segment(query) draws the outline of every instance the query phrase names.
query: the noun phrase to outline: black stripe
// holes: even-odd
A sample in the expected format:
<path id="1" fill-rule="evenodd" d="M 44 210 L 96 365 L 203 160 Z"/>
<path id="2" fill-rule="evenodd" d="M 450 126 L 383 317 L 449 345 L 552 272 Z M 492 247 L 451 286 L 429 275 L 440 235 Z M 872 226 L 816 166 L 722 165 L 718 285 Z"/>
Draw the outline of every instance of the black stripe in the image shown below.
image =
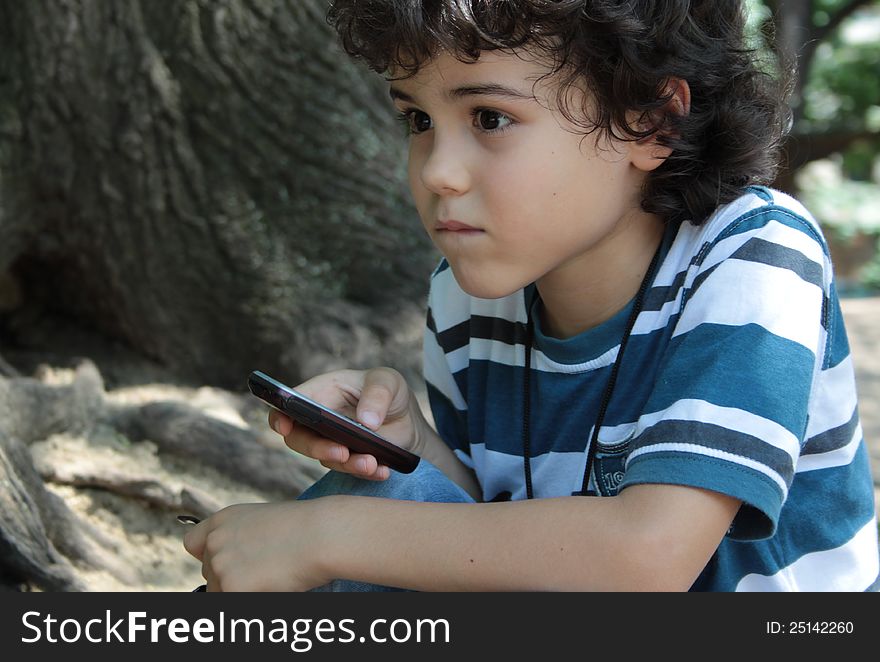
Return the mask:
<path id="1" fill-rule="evenodd" d="M 686 292 L 685 297 L 690 298 L 699 288 L 702 284 L 723 262 L 721 262 L 709 268 L 697 275 L 690 289 Z"/>
<path id="2" fill-rule="evenodd" d="M 704 242 L 700 249 L 691 259 L 687 268 L 683 271 L 677 273 L 671 284 L 666 286 L 659 286 L 651 288 L 646 295 L 645 301 L 643 309 L 654 311 L 660 310 L 667 303 L 675 300 L 679 292 L 683 287 L 688 274 L 692 266 L 701 264 L 707 253 L 710 245 L 708 242 Z"/>
<path id="3" fill-rule="evenodd" d="M 788 453 L 771 445 L 756 437 L 706 422 L 678 420 L 665 420 L 657 423 L 638 436 L 633 443 L 633 449 L 649 446 L 656 443 L 686 443 L 727 452 L 759 462 L 777 471 L 786 483 L 790 484 L 793 477 L 794 469 L 792 459 Z"/>
<path id="4" fill-rule="evenodd" d="M 822 266 L 817 264 L 802 253 L 794 249 L 756 237 L 750 239 L 732 254 L 731 258 L 765 264 L 776 267 L 790 270 L 806 282 L 817 286 L 820 290 L 824 287 Z"/>
<path id="5" fill-rule="evenodd" d="M 804 445 L 801 454 L 806 455 L 818 454 L 828 452 L 842 448 L 849 444 L 857 427 L 859 422 L 858 412 L 855 408 L 851 419 L 846 423 L 809 438 Z"/>
<path id="6" fill-rule="evenodd" d="M 677 273 L 670 285 L 662 286 L 656 286 L 650 289 L 646 295 L 642 310 L 649 311 L 659 311 L 667 303 L 675 300 L 686 279 L 688 271 L 687 270 Z"/>
<path id="7" fill-rule="evenodd" d="M 524 344 L 526 340 L 526 326 L 520 322 L 513 322 L 502 318 L 474 315 L 467 320 L 439 333 L 433 330 L 443 351 L 448 354 L 468 345 L 472 339 L 482 339 L 500 342 L 510 345 Z"/>
<path id="8" fill-rule="evenodd" d="M 435 335 L 440 346 L 446 354 L 453 352 L 465 346 L 469 343 L 470 333 L 469 334 L 470 321 L 466 320 L 442 332 L 437 333 L 435 330 Z"/>
<path id="9" fill-rule="evenodd" d="M 471 335 L 475 338 L 498 341 L 510 345 L 525 344 L 527 337 L 527 330 L 525 324 L 501 318 L 475 315 L 471 317 Z"/>

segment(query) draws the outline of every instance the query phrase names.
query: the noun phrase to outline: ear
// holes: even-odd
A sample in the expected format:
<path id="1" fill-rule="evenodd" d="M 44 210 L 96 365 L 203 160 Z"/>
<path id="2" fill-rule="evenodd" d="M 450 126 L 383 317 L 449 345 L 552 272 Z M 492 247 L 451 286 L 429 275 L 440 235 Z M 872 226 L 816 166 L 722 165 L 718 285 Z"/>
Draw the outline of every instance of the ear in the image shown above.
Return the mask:
<path id="1" fill-rule="evenodd" d="M 652 171 L 661 165 L 672 152 L 672 148 L 658 144 L 657 133 L 630 144 L 631 156 L 631 162 L 638 169 L 645 172 Z M 661 109 L 661 113 L 684 116 L 690 112 L 691 98 L 689 85 L 685 79 L 671 78 L 666 81 L 662 95 L 669 98 L 666 105 Z"/>

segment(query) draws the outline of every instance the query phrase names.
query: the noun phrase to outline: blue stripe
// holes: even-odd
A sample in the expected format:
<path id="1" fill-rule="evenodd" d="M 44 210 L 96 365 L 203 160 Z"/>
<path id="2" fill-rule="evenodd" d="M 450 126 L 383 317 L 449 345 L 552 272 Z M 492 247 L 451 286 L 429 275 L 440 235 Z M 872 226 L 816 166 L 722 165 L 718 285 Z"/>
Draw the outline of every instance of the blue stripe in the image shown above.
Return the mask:
<path id="1" fill-rule="evenodd" d="M 587 444 L 589 429 L 597 415 L 599 398 L 611 366 L 595 370 L 586 380 L 583 374 L 571 375 L 559 373 L 537 372 L 532 373 L 531 421 L 533 433 L 531 437 L 532 455 L 537 456 L 551 451 L 564 452 L 583 452 Z M 522 456 L 523 404 L 524 371 L 522 367 L 512 367 L 485 361 L 472 361 L 469 378 L 468 401 L 484 402 L 485 406 L 472 412 L 469 421 L 471 438 L 485 443 L 488 450 Z M 565 411 L 565 417 L 556 417 L 559 411 Z"/>
<path id="2" fill-rule="evenodd" d="M 432 384 L 426 381 L 427 392 L 429 403 L 434 419 L 436 431 L 444 442 L 452 448 L 463 451 L 468 455 L 470 452 L 467 430 L 467 412 L 457 410 L 449 400 Z"/>
<path id="3" fill-rule="evenodd" d="M 713 242 L 713 246 L 723 240 L 744 233 L 759 230 L 765 227 L 771 222 L 776 222 L 801 232 L 816 242 L 826 256 L 830 255 L 825 241 L 821 234 L 810 221 L 786 208 L 773 205 L 768 205 L 745 214 L 725 228 Z"/>
<path id="4" fill-rule="evenodd" d="M 844 544 L 874 516 L 874 488 L 870 473 L 869 459 L 866 447 L 862 441 L 851 463 L 846 465 L 797 473 L 790 489 L 788 498 L 780 516 L 779 524 L 784 533 L 777 541 L 777 548 L 784 561 L 784 565 L 788 565 L 807 553 L 834 549 Z"/>
<path id="5" fill-rule="evenodd" d="M 759 325 L 730 326 L 705 323 L 671 340 L 667 353 L 668 358 L 658 378 L 657 387 L 648 405 L 648 411 L 662 411 L 679 400 L 691 398 L 705 400 L 719 406 L 742 409 L 782 425 L 799 439 L 803 439 L 815 356 L 799 344 L 772 334 Z"/>
<path id="6" fill-rule="evenodd" d="M 787 499 L 779 514 L 776 536 L 771 540 L 746 544 L 726 536 L 713 558 L 694 585 L 693 590 L 704 590 L 708 587 L 718 590 L 732 591 L 743 576 L 751 572 L 771 576 L 809 553 L 835 549 L 845 544 L 873 518 L 873 484 L 871 480 L 866 448 L 863 442 L 850 465 L 800 473 L 796 474 Z M 865 590 L 871 590 L 871 578 L 867 578 Z M 836 569 L 828 568 L 829 573 L 834 574 Z"/>
<path id="7" fill-rule="evenodd" d="M 831 368 L 837 366 L 850 355 L 850 348 L 839 300 L 835 294 L 829 302 L 828 319 L 828 336 L 825 360 L 823 364 L 823 369 Z"/>
<path id="8" fill-rule="evenodd" d="M 431 279 L 432 279 L 444 271 L 450 268 L 450 266 L 446 258 L 442 258 L 437 266 L 434 270 L 431 275 Z"/>
<path id="9" fill-rule="evenodd" d="M 754 185 L 747 187 L 747 191 L 748 191 L 756 195 L 766 202 L 771 203 L 773 202 L 773 197 L 770 191 L 765 186 Z"/>

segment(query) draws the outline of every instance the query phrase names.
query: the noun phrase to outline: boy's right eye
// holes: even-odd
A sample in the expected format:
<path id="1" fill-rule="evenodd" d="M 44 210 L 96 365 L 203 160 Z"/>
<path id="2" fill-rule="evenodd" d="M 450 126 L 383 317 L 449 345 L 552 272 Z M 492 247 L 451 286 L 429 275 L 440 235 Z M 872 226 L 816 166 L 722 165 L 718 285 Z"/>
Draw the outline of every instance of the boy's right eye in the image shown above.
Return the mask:
<path id="1" fill-rule="evenodd" d="M 406 126 L 409 134 L 420 134 L 431 128 L 431 117 L 424 112 L 414 109 L 398 112 L 397 119 Z"/>

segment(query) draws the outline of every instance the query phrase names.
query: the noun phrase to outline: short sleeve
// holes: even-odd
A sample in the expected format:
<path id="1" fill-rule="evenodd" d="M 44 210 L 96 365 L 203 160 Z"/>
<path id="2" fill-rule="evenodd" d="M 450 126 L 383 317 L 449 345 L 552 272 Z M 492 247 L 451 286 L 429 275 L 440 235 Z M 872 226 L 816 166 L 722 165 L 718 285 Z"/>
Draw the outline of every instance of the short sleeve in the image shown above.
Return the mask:
<path id="1" fill-rule="evenodd" d="M 825 343 L 826 290 L 830 277 L 830 265 L 821 236 L 811 223 L 785 208 L 766 207 L 735 220 L 706 245 L 690 268 L 672 334 L 644 412 L 638 422 L 621 487 L 642 483 L 682 484 L 721 492 L 744 502 L 728 535 L 744 541 L 772 536 L 789 490 L 806 433 L 811 389 Z"/>

